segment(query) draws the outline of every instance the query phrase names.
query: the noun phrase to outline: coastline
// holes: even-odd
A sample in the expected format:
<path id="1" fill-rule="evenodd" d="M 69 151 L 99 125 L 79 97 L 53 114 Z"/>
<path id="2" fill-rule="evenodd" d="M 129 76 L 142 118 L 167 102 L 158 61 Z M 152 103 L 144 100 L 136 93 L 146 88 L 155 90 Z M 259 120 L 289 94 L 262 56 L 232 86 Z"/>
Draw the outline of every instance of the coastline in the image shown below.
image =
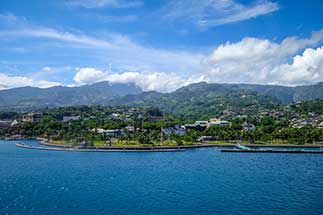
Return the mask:
<path id="1" fill-rule="evenodd" d="M 213 147 L 217 148 L 228 148 L 229 152 L 233 150 L 229 148 L 234 148 L 237 144 L 211 144 L 203 143 L 190 145 L 172 146 L 111 146 L 93 146 L 85 148 L 75 146 L 71 145 L 58 144 L 52 143 L 46 139 L 42 138 L 36 138 L 31 140 L 37 140 L 40 146 L 35 146 L 22 143 L 17 143 L 16 146 L 22 148 L 29 149 L 53 151 L 81 152 L 175 152 L 184 151 L 188 149 L 209 148 Z M 265 144 L 267 145 L 259 144 L 243 144 L 248 147 L 261 148 L 295 148 L 293 149 L 302 148 L 319 148 L 323 147 L 323 145 L 308 145 L 274 144 Z M 23 140 L 28 140 L 27 138 Z"/>
<path id="2" fill-rule="evenodd" d="M 179 148 L 175 149 L 158 149 L 154 148 L 136 149 L 122 148 L 124 149 L 112 149 L 106 150 L 108 149 L 90 148 L 84 148 L 86 149 L 78 148 L 72 148 L 54 147 L 50 147 L 34 146 L 18 143 L 17 142 L 16 146 L 21 148 L 37 150 L 52 151 L 59 151 L 78 152 L 179 152 L 184 150 Z"/>
<path id="3" fill-rule="evenodd" d="M 130 146 L 104 146 L 88 147 L 89 149 L 93 148 L 102 149 L 148 149 L 152 148 L 169 149 L 175 149 L 179 148 L 183 149 L 198 148 L 219 147 L 234 147 L 237 145 L 235 144 L 230 144 L 232 143 L 224 144 L 216 144 L 200 143 L 198 144 L 187 145 L 175 146 L 140 146 L 142 147 L 128 145 Z M 242 144 L 249 147 L 269 147 L 278 148 L 282 147 L 287 148 L 318 148 L 323 147 L 323 144 L 311 145 L 304 145 L 284 144 Z M 42 145 L 53 147 L 66 148 L 75 148 L 71 145 L 65 144 L 58 144 L 52 143 L 45 139 L 41 138 L 35 138 L 40 141 L 38 142 Z"/>

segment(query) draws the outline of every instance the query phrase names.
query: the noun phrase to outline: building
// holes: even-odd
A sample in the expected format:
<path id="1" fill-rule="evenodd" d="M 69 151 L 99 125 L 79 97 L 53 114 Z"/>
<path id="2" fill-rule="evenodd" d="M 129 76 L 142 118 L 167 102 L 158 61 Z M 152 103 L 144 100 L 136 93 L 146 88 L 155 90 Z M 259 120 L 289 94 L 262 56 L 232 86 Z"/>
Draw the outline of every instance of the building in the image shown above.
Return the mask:
<path id="1" fill-rule="evenodd" d="M 250 124 L 246 122 L 245 122 L 241 125 L 243 126 L 243 130 L 246 131 L 251 131 L 256 129 L 256 126 L 252 124 Z"/>
<path id="2" fill-rule="evenodd" d="M 13 122 L 6 120 L 1 120 L 0 123 L 0 129 L 7 129 L 11 127 L 11 123 Z"/>
<path id="3" fill-rule="evenodd" d="M 197 121 L 193 124 L 185 124 L 185 129 L 191 129 L 200 130 L 204 130 L 206 127 L 207 129 L 208 121 Z"/>
<path id="4" fill-rule="evenodd" d="M 20 123 L 16 120 L 13 120 L 11 123 L 11 127 L 19 124 Z"/>
<path id="5" fill-rule="evenodd" d="M 14 121 L 10 120 L 0 120 L 0 129 L 6 129 L 16 125 L 19 124 L 17 120 L 12 120 Z"/>
<path id="6" fill-rule="evenodd" d="M 76 121 L 80 119 L 80 116 L 63 116 L 63 118 L 62 122 L 65 122 Z"/>
<path id="7" fill-rule="evenodd" d="M 122 130 L 118 129 L 106 129 L 98 128 L 96 129 L 92 129 L 92 131 L 96 131 L 97 133 L 104 134 L 107 136 L 116 138 L 122 136 L 123 134 Z"/>
<path id="8" fill-rule="evenodd" d="M 322 122 L 318 124 L 318 128 L 319 128 L 323 129 L 323 122 Z"/>
<path id="9" fill-rule="evenodd" d="M 209 119 L 211 120 L 207 123 L 207 127 L 218 126 L 229 126 L 227 127 L 231 126 L 231 122 L 227 121 L 222 121 L 224 120 L 213 118 L 215 119 Z"/>
<path id="10" fill-rule="evenodd" d="M 28 113 L 30 114 L 23 115 L 22 121 L 25 122 L 41 122 L 39 121 L 43 118 L 43 114 L 41 113 Z"/>
<path id="11" fill-rule="evenodd" d="M 210 119 L 210 121 L 197 121 L 193 124 L 185 124 L 185 129 L 190 129 L 203 130 L 209 127 L 218 126 L 224 126 L 222 127 L 229 126 L 227 127 L 231 126 L 231 122 L 222 120 L 220 119 Z"/>
<path id="12" fill-rule="evenodd" d="M 177 125 L 173 126 L 175 127 L 163 128 L 160 130 L 162 131 L 164 135 L 168 136 L 172 134 L 183 135 L 187 132 L 186 131 L 185 128 L 180 127 L 182 126 Z"/>
<path id="13" fill-rule="evenodd" d="M 135 127 L 130 125 L 129 125 L 125 127 L 125 130 L 130 133 L 134 133 L 135 131 Z"/>

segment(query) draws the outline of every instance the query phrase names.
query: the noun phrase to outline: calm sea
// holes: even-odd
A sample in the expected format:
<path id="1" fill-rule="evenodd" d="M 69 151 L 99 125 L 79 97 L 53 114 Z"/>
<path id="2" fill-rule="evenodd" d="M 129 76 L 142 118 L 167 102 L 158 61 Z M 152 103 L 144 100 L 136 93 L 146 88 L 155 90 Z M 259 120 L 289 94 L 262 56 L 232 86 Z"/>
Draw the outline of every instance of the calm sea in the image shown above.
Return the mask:
<path id="1" fill-rule="evenodd" d="M 221 153 L 216 148 L 190 150 L 172 153 L 96 153 L 39 151 L 17 148 L 14 141 L 0 141 L 0 214 L 33 214 L 37 215 L 44 214 L 76 214 L 80 215 L 93 214 L 136 214 L 140 215 L 161 214 L 169 215 L 173 214 L 188 215 L 220 214 L 225 215 L 256 214 L 312 215 L 323 214 L 323 155 L 299 154 L 255 154 Z M 37 141 L 21 141 L 30 144 L 37 144 Z"/>

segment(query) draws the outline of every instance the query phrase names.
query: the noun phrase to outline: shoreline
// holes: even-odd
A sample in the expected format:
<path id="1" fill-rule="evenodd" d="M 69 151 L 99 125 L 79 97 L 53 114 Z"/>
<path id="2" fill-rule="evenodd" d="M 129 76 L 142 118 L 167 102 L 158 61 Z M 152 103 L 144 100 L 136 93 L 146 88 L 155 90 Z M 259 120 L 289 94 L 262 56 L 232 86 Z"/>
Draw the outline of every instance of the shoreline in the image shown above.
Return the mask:
<path id="1" fill-rule="evenodd" d="M 234 147 L 237 145 L 235 144 L 214 144 L 203 143 L 199 144 L 186 145 L 176 146 L 139 146 L 141 147 L 135 146 L 97 146 L 89 147 L 89 149 L 112 149 L 110 150 L 117 149 L 149 149 L 153 148 L 158 149 L 156 148 L 163 149 L 179 149 L 177 148 L 184 149 L 202 148 L 217 147 Z M 259 147 L 278 148 L 282 147 L 287 148 L 318 148 L 323 147 L 323 145 L 322 144 L 316 145 L 304 145 L 282 144 L 264 144 L 266 145 L 260 144 L 243 144 L 244 146 L 253 147 Z M 52 147 L 65 148 L 76 148 L 71 145 L 67 144 L 56 144 L 48 142 L 48 140 L 41 138 L 37 138 L 38 141 L 39 139 L 39 144 Z"/>
<path id="2" fill-rule="evenodd" d="M 21 148 L 37 150 L 52 151 L 59 151 L 78 152 L 177 152 L 184 151 L 184 149 L 177 148 L 175 149 L 158 149 L 154 148 L 146 149 L 131 149 L 127 148 L 119 149 L 109 149 L 89 148 L 83 148 L 85 149 L 79 148 L 71 148 L 53 147 L 49 147 L 35 146 L 18 143 L 17 142 L 16 146 Z"/>
<path id="3" fill-rule="evenodd" d="M 41 138 L 36 138 L 31 140 L 37 140 L 40 146 L 35 146 L 22 143 L 17 143 L 15 144 L 17 147 L 29 149 L 53 151 L 83 152 L 175 152 L 184 151 L 188 149 L 209 148 L 213 147 L 217 148 L 228 148 L 223 150 L 225 151 L 235 152 L 235 150 L 229 148 L 234 148 L 237 144 L 208 144 L 206 143 L 189 145 L 175 146 L 114 146 L 94 146 L 86 148 L 79 147 L 71 145 L 58 144 L 50 143 L 47 139 Z M 323 145 L 304 145 L 268 144 L 264 145 L 260 144 L 244 144 L 244 146 L 256 148 L 257 152 L 259 150 L 257 148 L 288 148 L 292 149 L 305 148 L 322 148 Z"/>

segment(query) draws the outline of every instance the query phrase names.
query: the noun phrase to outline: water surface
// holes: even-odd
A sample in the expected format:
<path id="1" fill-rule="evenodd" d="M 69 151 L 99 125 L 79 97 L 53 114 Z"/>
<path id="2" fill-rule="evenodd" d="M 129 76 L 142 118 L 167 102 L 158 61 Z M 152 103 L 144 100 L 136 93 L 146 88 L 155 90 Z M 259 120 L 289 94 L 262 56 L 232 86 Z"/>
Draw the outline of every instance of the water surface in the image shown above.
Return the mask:
<path id="1" fill-rule="evenodd" d="M 322 214 L 323 206 L 323 155 L 315 154 L 286 154 L 222 153 L 215 148 L 187 150 L 183 152 L 155 153 L 97 153 L 42 151 L 24 149 L 15 147 L 15 141 L 0 141 L 0 214 L 120 214 L 183 214 L 188 215 L 203 214 L 226 214 L 230 215 L 255 214 L 283 214 L 287 215 L 308 214 Z M 27 144 L 37 144 L 37 141 L 21 141 Z"/>

